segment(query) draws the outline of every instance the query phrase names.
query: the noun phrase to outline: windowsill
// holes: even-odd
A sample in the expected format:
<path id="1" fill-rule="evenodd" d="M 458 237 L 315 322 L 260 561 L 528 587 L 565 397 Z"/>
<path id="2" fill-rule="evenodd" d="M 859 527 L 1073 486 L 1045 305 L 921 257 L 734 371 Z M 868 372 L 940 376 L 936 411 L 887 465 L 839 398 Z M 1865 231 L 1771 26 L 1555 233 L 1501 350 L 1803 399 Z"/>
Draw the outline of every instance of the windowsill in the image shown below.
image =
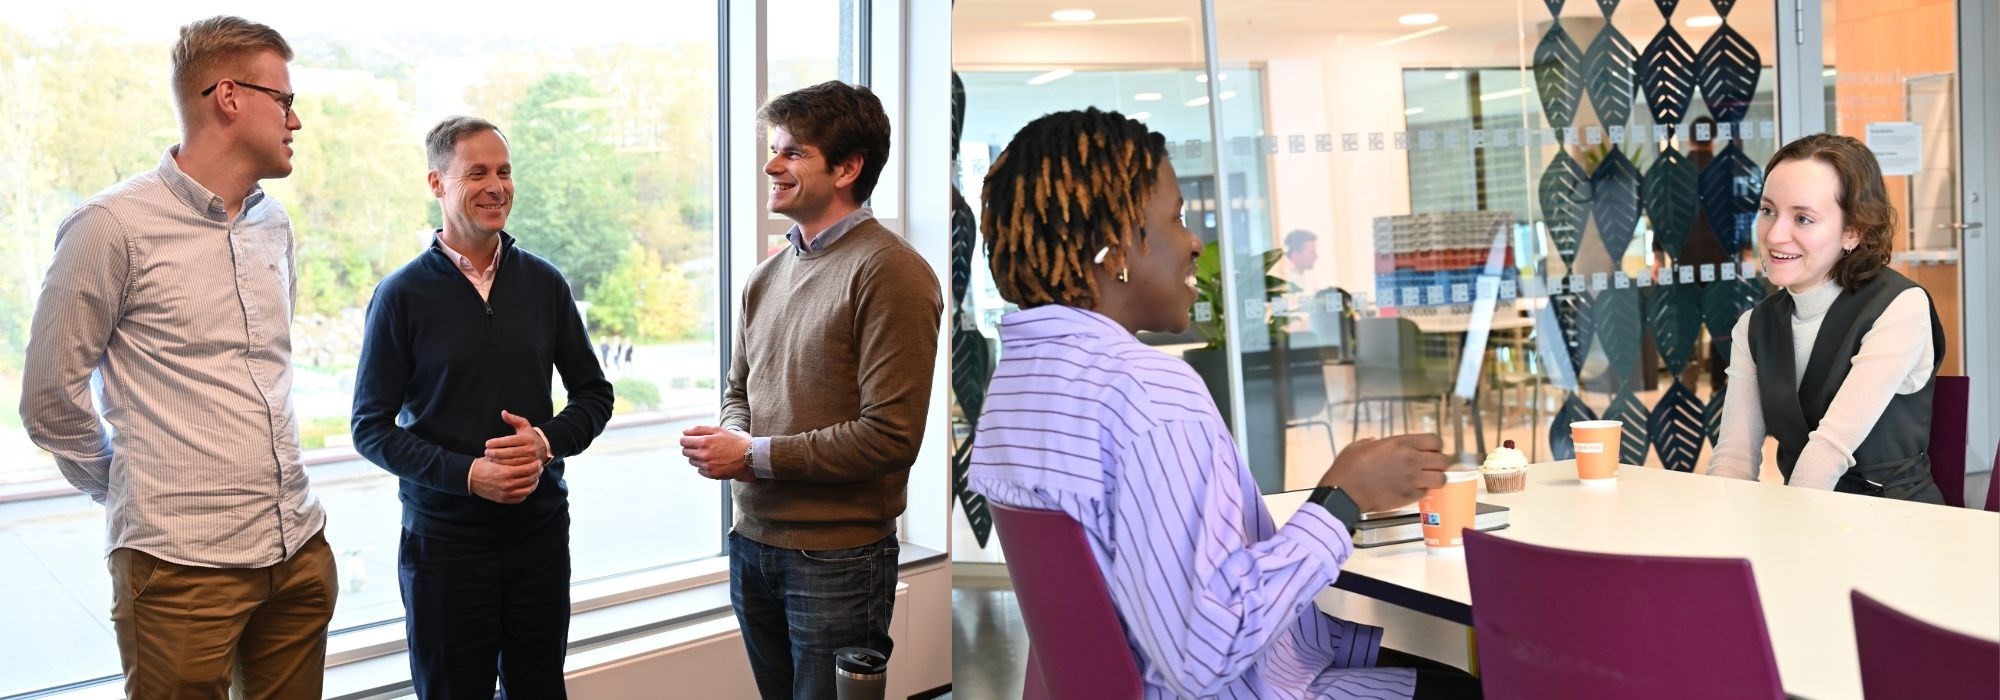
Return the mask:
<path id="1" fill-rule="evenodd" d="M 672 591 L 574 612 L 570 625 L 570 642 L 565 671 L 572 672 L 705 639 L 737 630 L 729 595 L 726 557 L 717 557 L 681 566 L 722 564 L 721 578 L 693 583 Z M 410 689 L 407 655 L 400 649 L 395 652 L 328 668 L 325 697 L 339 700 L 370 700 L 405 697 Z M 898 564 L 904 573 L 924 565 L 947 563 L 946 553 L 904 542 Z M 581 599 L 583 590 L 595 584 L 582 584 L 576 588 Z M 395 626 L 400 643 L 400 626 Z"/>
<path id="2" fill-rule="evenodd" d="M 579 584 L 572 588 L 576 611 L 572 616 L 566 670 L 572 672 L 729 633 L 737 629 L 729 596 L 726 557 L 714 557 L 694 562 Z M 411 696 L 411 685 L 402 624 L 386 624 L 334 636 L 330 639 L 324 697 L 345 700 L 378 700 Z M 919 567 L 947 563 L 946 553 L 904 542 L 898 566 L 906 574 Z M 48 697 L 69 700 L 120 698 L 122 686 L 114 679 Z"/>

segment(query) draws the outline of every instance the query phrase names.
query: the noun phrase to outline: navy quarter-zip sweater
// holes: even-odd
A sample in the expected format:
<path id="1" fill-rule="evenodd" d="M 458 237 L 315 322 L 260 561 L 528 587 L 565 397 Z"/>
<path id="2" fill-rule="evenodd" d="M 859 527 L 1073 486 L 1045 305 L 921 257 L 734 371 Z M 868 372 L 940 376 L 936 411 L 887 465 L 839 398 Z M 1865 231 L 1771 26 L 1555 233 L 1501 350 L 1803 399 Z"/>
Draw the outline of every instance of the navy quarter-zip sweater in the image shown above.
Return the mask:
<path id="1" fill-rule="evenodd" d="M 380 282 L 368 308 L 365 333 L 356 379 L 351 431 L 357 452 L 399 477 L 404 527 L 419 535 L 464 542 L 498 542 L 535 532 L 567 508 L 563 458 L 581 453 L 604 428 L 612 411 L 613 393 L 590 343 L 566 281 L 554 265 L 517 247 L 513 238 L 504 232 L 490 297 L 484 300 L 433 239 L 430 249 Z M 553 456 L 536 490 L 520 504 L 503 505 L 469 493 L 467 474 L 488 440 L 514 433 L 500 417 L 502 409 L 525 418 L 545 433 Z M 556 415 L 551 400 L 552 370 L 560 372 L 568 394 L 567 405 Z"/>

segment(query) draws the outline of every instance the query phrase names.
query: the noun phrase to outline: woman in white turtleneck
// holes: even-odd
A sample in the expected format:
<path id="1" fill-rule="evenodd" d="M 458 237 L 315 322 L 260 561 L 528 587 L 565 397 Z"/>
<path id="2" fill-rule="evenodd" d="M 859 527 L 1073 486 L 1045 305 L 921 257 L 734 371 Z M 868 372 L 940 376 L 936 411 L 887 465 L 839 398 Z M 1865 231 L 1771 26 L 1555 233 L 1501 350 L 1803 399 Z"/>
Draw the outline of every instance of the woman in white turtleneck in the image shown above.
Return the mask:
<path id="1" fill-rule="evenodd" d="M 1778 439 L 1780 469 L 1794 486 L 1942 503 L 1930 476 L 1927 455 L 1932 383 L 1942 348 L 1942 330 L 1925 290 L 1888 267 L 1894 217 L 1874 155 L 1854 138 L 1822 134 L 1796 140 L 1775 154 L 1767 167 L 1757 222 L 1757 235 L 1768 280 L 1781 289 L 1744 314 L 1735 326 L 1720 435 L 1708 474 L 1756 480 L 1766 435 Z"/>

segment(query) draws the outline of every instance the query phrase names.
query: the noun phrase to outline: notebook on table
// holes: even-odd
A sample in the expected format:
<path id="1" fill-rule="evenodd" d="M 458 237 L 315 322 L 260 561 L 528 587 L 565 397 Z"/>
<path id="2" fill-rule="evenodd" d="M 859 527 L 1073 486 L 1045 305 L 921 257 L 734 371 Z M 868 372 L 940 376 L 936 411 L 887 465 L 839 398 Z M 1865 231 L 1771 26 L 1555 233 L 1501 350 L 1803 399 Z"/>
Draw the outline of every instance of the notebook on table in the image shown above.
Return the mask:
<path id="1" fill-rule="evenodd" d="M 1365 514 L 1353 537 L 1355 547 L 1364 548 L 1423 541 L 1421 519 L 1415 507 L 1393 511 Z M 1508 524 L 1508 513 L 1510 509 L 1504 506 L 1478 502 L 1473 528 L 1480 531 L 1488 531 L 1506 528 Z"/>

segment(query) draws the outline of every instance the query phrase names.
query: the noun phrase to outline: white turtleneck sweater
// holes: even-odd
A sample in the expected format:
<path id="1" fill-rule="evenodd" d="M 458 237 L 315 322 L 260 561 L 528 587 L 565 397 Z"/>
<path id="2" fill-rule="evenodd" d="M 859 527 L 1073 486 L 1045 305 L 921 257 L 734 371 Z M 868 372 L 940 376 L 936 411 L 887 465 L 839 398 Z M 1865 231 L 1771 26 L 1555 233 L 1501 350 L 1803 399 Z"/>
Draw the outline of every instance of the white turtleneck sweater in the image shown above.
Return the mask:
<path id="1" fill-rule="evenodd" d="M 1853 356 L 1851 370 L 1797 460 L 1789 484 L 1831 491 L 1845 471 L 1854 465 L 1853 451 L 1864 442 L 1894 395 L 1919 392 L 1929 380 L 1934 364 L 1928 300 L 1921 288 L 1911 288 L 1897 295 L 1863 339 L 1860 350 Z M 1751 312 L 1745 312 L 1735 325 L 1721 430 L 1708 474 L 1757 480 L 1762 460 L 1762 448 L 1767 435 L 1756 368 L 1748 340 Z M 1788 292 L 1794 301 L 1792 324 L 1795 383 L 1801 382 L 1824 318 L 1842 289 L 1830 279 L 1803 293 Z"/>

